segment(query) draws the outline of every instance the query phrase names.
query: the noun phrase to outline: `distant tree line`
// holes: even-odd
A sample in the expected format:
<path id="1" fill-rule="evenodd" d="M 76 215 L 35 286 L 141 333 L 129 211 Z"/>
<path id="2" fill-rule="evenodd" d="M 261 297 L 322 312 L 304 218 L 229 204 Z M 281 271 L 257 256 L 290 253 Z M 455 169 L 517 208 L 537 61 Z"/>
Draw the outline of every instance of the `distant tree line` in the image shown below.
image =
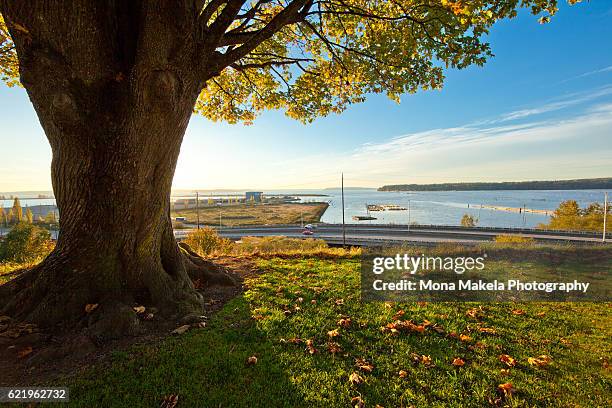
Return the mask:
<path id="1" fill-rule="evenodd" d="M 596 178 L 594 179 L 584 179 L 545 181 L 502 182 L 491 182 L 457 183 L 425 184 L 408 184 L 386 185 L 378 188 L 378 191 L 473 191 L 496 190 L 575 190 L 598 189 L 612 189 L 612 178 Z"/>
<path id="2" fill-rule="evenodd" d="M 21 206 L 19 198 L 14 198 L 13 206 L 7 210 L 0 206 L 0 227 L 6 227 L 22 223 L 35 224 L 33 223 L 48 224 L 57 224 L 57 218 L 54 211 L 49 211 L 44 218 L 40 215 L 35 219 L 34 215 L 30 208 L 26 208 L 25 213 L 22 206 Z"/>

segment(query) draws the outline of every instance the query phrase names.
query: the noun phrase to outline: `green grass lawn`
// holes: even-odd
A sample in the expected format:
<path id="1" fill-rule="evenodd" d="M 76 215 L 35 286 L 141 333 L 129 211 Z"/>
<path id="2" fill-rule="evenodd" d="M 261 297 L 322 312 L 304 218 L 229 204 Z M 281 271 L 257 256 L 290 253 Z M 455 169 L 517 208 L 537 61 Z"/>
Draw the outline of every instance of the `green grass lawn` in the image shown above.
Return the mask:
<path id="1" fill-rule="evenodd" d="M 232 300 L 201 329 L 195 329 L 155 346 L 143 346 L 115 354 L 110 365 L 91 370 L 76 380 L 70 380 L 72 406 L 158 407 L 163 397 L 172 394 L 179 395 L 178 407 L 340 407 L 357 405 L 359 396 L 367 407 L 488 406 L 491 402 L 504 406 L 610 406 L 612 391 L 611 372 L 606 363 L 611 354 L 612 317 L 609 304 L 567 303 L 484 304 L 464 303 L 392 304 L 359 302 L 359 259 L 272 258 L 256 261 L 263 274 L 247 281 L 248 290 L 241 296 Z M 415 322 L 416 329 L 394 334 L 380 328 L 399 319 Z M 529 365 L 527 358 L 548 355 L 553 360 L 541 367 Z M 501 383 L 511 383 L 514 391 L 511 397 L 497 390 Z M 499 359 L 504 353 L 516 360 L 511 368 Z M 258 357 L 256 365 L 245 364 L 250 355 Z M 452 364 L 454 358 L 461 358 L 465 364 L 459 367 Z"/>

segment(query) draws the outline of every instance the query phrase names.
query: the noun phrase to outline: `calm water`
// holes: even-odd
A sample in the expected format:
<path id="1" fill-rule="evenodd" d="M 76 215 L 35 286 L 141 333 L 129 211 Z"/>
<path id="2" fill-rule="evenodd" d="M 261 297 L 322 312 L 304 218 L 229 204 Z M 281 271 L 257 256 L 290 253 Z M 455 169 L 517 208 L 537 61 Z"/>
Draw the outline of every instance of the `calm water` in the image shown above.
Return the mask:
<path id="1" fill-rule="evenodd" d="M 526 213 L 524 218 L 523 214 L 480 208 L 480 204 L 503 207 L 525 207 L 529 209 L 554 210 L 562 201 L 571 199 L 576 200 L 582 208 L 593 202 L 604 202 L 604 190 L 523 191 L 477 191 L 461 192 L 457 191 L 441 192 L 381 192 L 373 190 L 345 190 L 345 216 L 347 222 L 357 222 L 350 219 L 354 215 L 366 215 L 366 204 L 396 204 L 410 209 L 410 211 L 393 211 L 371 212 L 371 215 L 379 219 L 371 221 L 360 221 L 360 223 L 387 223 L 406 224 L 410 222 L 425 224 L 458 225 L 463 215 L 467 213 L 479 219 L 478 226 L 505 227 L 533 227 L 549 221 L 549 217 L 543 214 Z M 330 223 L 341 222 L 342 218 L 340 190 L 322 190 L 321 193 L 330 195 L 319 199 L 330 201 L 330 207 L 323 216 L 322 221 Z M 315 197 L 302 197 L 306 201 L 315 199 Z"/>
<path id="2" fill-rule="evenodd" d="M 538 224 L 548 222 L 549 217 L 543 214 L 527 213 L 523 218 L 523 214 L 480 208 L 480 204 L 504 207 L 523 207 L 542 210 L 554 210 L 561 201 L 572 199 L 577 201 L 582 208 L 593 202 L 603 202 L 604 190 L 523 191 L 417 192 L 380 192 L 373 189 L 352 190 L 348 189 L 345 192 L 345 214 L 347 222 L 354 222 L 351 217 L 355 215 L 366 215 L 366 204 L 396 204 L 410 209 L 410 211 L 388 211 L 371 213 L 377 220 L 359 222 L 364 223 L 386 223 L 405 224 L 412 222 L 427 224 L 458 225 L 462 216 L 467 213 L 480 219 L 478 225 L 496 227 L 534 227 Z M 283 193 L 292 194 L 303 193 L 328 195 L 324 197 L 301 196 L 302 201 L 330 201 L 330 206 L 322 218 L 322 222 L 337 223 L 342 221 L 340 189 L 334 190 L 286 190 L 278 191 L 265 189 L 263 193 L 271 195 Z M 32 199 L 33 195 L 19 194 L 23 206 L 55 204 L 53 199 Z M 12 200 L 0 200 L 0 204 L 6 207 L 12 206 Z M 200 195 L 203 198 L 212 194 L 207 193 Z M 232 194 L 223 191 L 223 195 Z M 213 192 L 212 196 L 218 196 Z"/>

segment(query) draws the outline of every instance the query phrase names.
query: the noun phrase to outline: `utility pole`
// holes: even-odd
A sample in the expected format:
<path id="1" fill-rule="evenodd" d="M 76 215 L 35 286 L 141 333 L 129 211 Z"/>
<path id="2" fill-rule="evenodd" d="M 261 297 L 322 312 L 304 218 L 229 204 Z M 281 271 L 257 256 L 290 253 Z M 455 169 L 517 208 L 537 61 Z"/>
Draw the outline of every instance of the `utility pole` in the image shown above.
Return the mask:
<path id="1" fill-rule="evenodd" d="M 411 200 L 408 200 L 408 231 L 410 231 L 411 223 Z"/>
<path id="2" fill-rule="evenodd" d="M 603 229 L 603 233 L 602 242 L 606 243 L 606 232 L 607 222 L 608 202 L 608 194 L 607 191 L 604 195 L 604 214 Z"/>
<path id="3" fill-rule="evenodd" d="M 200 222 L 199 205 L 199 192 L 196 191 L 196 208 L 197 224 L 197 228 L 199 231 L 200 227 Z"/>
<path id="4" fill-rule="evenodd" d="M 343 173 L 341 173 L 341 188 L 342 216 L 342 228 L 343 242 L 343 246 L 346 246 L 346 241 L 345 220 L 345 214 L 344 193 L 344 184 Z"/>

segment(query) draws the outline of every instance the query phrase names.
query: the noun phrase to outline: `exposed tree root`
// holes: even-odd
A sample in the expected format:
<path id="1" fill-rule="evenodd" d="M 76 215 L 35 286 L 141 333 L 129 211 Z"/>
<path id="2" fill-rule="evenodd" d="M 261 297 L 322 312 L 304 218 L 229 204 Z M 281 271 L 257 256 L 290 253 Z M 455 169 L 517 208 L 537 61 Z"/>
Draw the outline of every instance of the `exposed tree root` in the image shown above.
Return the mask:
<path id="1" fill-rule="evenodd" d="M 207 285 L 234 286 L 238 284 L 237 280 L 224 268 L 209 261 L 204 259 L 192 250 L 188 244 L 181 242 L 179 245 L 185 258 L 185 266 L 192 281 L 200 281 Z"/>
<path id="2" fill-rule="evenodd" d="M 150 264 L 148 269 L 142 266 L 141 279 L 138 285 L 122 282 L 105 286 L 95 281 L 95 272 L 77 269 L 73 264 L 62 262 L 53 254 L 39 265 L 23 272 L 7 284 L 0 286 L 0 315 L 9 315 L 19 320 L 31 322 L 40 326 L 62 331 L 82 326 L 91 337 L 101 341 L 140 334 L 142 316 L 134 310 L 134 306 L 143 305 L 155 311 L 155 315 L 171 321 L 196 320 L 202 315 L 204 300 L 191 281 L 195 281 L 201 287 L 217 286 L 237 286 L 237 280 L 225 269 L 201 258 L 183 243 L 180 247 L 180 268 L 172 274 L 155 269 L 163 266 Z"/>

